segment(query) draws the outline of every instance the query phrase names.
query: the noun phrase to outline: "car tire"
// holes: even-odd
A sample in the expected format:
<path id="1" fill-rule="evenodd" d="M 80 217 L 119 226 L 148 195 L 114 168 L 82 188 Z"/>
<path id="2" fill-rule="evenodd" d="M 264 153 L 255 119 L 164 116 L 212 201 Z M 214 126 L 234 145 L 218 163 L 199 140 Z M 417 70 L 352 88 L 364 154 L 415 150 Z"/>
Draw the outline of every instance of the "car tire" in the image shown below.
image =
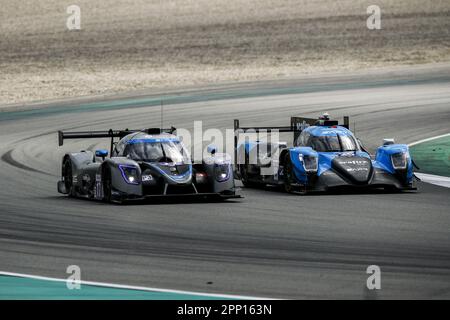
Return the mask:
<path id="1" fill-rule="evenodd" d="M 66 190 L 67 194 L 71 197 L 75 195 L 73 184 L 72 164 L 70 158 L 67 157 L 64 161 L 63 164 L 63 177 Z"/>
<path id="2" fill-rule="evenodd" d="M 240 165 L 240 167 L 241 181 L 244 186 L 244 187 L 248 188 L 255 187 L 255 183 L 249 181 L 247 172 L 246 165 Z"/>
<path id="3" fill-rule="evenodd" d="M 384 187 L 384 192 L 387 193 L 388 193 L 392 194 L 401 193 L 401 190 L 397 188 L 394 186 L 388 186 Z"/>
<path id="4" fill-rule="evenodd" d="M 292 185 L 295 181 L 292 162 L 290 158 L 290 154 L 288 152 L 285 157 L 284 165 L 283 169 L 284 181 L 284 188 L 287 193 L 293 193 L 293 187 Z"/>
<path id="5" fill-rule="evenodd" d="M 106 202 L 110 203 L 112 200 L 112 182 L 111 169 L 107 166 L 105 166 L 102 173 L 103 193 L 103 200 Z"/>

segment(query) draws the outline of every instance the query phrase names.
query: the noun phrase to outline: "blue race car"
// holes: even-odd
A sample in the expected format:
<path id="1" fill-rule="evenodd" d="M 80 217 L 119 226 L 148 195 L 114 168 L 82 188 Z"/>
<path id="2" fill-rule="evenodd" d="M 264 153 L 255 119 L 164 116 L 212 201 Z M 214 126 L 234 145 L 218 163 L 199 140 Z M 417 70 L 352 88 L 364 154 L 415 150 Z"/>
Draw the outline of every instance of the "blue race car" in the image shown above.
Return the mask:
<path id="1" fill-rule="evenodd" d="M 239 127 L 239 120 L 235 120 L 235 174 L 246 187 L 254 187 L 264 185 L 282 185 L 287 192 L 305 194 L 309 192 L 324 191 L 349 187 L 360 188 L 383 188 L 390 191 L 405 190 L 416 190 L 413 164 L 407 144 L 395 144 L 393 139 L 385 139 L 384 144 L 377 149 L 376 154 L 373 158 L 349 129 L 349 117 L 344 117 L 344 124 L 339 126 L 338 121 L 331 121 L 327 113 L 318 119 L 291 117 L 291 125 L 287 127 Z M 286 143 L 281 142 L 247 141 L 250 134 L 265 133 L 272 134 L 276 131 L 280 133 L 285 132 L 294 132 L 294 147 L 287 147 Z M 239 137 L 243 134 L 247 135 L 246 141 L 239 143 Z"/>

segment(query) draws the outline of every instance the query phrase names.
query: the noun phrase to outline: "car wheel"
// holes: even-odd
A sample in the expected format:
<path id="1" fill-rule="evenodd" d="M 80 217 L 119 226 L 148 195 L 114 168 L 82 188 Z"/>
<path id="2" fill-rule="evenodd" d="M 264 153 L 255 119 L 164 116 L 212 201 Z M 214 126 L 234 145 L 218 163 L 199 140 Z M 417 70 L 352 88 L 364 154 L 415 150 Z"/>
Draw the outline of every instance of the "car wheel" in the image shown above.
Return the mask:
<path id="1" fill-rule="evenodd" d="M 245 165 L 241 165 L 240 167 L 241 179 L 242 182 L 245 187 L 254 187 L 255 185 L 255 184 L 249 181 L 248 176 L 247 170 Z"/>
<path id="2" fill-rule="evenodd" d="M 63 166 L 64 170 L 63 173 L 63 177 L 66 190 L 66 191 L 69 196 L 73 196 L 74 194 L 73 181 L 72 168 L 72 164 L 70 158 L 66 158 L 64 161 Z"/>
<path id="3" fill-rule="evenodd" d="M 401 193 L 401 190 L 400 190 L 394 186 L 388 186 L 384 187 L 385 194 L 386 193 Z"/>
<path id="4" fill-rule="evenodd" d="M 112 184 L 111 171 L 109 167 L 105 167 L 103 171 L 102 178 L 103 183 L 103 187 L 104 201 L 109 202 L 111 202 L 112 196 L 111 197 L 112 191 Z"/>
<path id="5" fill-rule="evenodd" d="M 293 192 L 293 184 L 295 183 L 295 179 L 293 169 L 292 163 L 290 158 L 290 154 L 288 152 L 285 157 L 284 165 L 283 169 L 284 179 L 284 188 L 286 192 L 291 193 Z"/>

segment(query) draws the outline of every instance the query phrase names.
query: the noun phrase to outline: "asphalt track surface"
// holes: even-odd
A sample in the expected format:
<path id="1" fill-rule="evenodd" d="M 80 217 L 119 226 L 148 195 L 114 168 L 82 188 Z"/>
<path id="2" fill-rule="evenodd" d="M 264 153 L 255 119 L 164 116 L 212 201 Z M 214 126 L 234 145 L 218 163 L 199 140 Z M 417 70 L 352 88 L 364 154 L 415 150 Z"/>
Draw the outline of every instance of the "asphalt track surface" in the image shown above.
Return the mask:
<path id="1" fill-rule="evenodd" d="M 107 146 L 107 140 L 70 141 L 58 149 L 56 130 L 79 130 L 159 126 L 158 94 L 140 93 L 135 95 L 41 105 L 31 112 L 0 112 L 0 270 L 60 278 L 65 278 L 67 265 L 81 266 L 83 280 L 172 289 L 278 298 L 450 298 L 450 189 L 419 183 L 419 192 L 398 194 L 370 193 L 298 196 L 272 190 L 241 189 L 244 199 L 218 203 L 167 203 L 121 206 L 68 198 L 55 192 L 63 152 Z M 394 137 L 399 143 L 407 143 L 448 132 L 450 120 L 450 65 L 441 65 L 365 74 L 316 76 L 275 82 L 263 82 L 185 90 L 165 96 L 165 123 L 184 128 L 192 128 L 194 120 L 203 120 L 204 128 L 231 128 L 233 118 L 239 118 L 242 125 L 287 125 L 291 115 L 316 116 L 325 110 L 337 117 L 349 114 L 359 136 L 371 150 L 386 137 Z M 366 290 L 366 268 L 373 264 L 380 266 L 382 273 L 382 289 L 375 292 Z"/>

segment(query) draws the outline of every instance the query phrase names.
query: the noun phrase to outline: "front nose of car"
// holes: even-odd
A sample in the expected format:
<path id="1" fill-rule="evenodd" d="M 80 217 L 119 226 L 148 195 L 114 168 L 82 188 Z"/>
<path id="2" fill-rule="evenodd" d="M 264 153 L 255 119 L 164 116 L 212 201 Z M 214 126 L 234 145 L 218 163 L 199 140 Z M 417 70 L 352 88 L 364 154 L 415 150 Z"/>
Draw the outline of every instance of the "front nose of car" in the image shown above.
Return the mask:
<path id="1" fill-rule="evenodd" d="M 158 164 L 156 166 L 160 174 L 162 179 L 164 179 L 167 184 L 172 185 L 183 185 L 192 184 L 192 165 L 188 164 Z"/>
<path id="2" fill-rule="evenodd" d="M 334 158 L 332 162 L 332 169 L 340 175 L 356 184 L 367 184 L 372 176 L 373 169 L 371 160 L 364 157 L 360 157 L 354 156 L 352 157 L 348 156 L 339 156 Z"/>

